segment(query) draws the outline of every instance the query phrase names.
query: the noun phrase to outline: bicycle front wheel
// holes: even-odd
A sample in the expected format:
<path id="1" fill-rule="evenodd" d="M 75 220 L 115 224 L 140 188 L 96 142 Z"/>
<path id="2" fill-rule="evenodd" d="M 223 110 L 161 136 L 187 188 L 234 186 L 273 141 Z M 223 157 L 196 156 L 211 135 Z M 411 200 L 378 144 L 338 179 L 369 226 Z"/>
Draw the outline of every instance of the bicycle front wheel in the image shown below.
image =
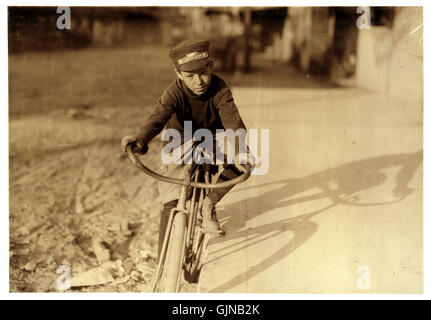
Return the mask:
<path id="1" fill-rule="evenodd" d="M 166 257 L 160 281 L 160 285 L 159 287 L 161 292 L 177 292 L 179 285 L 183 262 L 184 241 L 186 232 L 186 215 L 182 212 L 178 212 L 175 216 L 173 221 L 170 235 L 167 250 Z"/>

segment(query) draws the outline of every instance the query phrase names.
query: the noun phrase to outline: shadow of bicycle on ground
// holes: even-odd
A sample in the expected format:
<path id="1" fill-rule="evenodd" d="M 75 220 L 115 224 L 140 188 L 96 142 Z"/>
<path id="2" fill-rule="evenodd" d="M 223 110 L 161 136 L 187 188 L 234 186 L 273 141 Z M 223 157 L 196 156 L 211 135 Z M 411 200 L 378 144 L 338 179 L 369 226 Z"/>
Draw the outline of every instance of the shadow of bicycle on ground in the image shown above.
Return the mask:
<path id="1" fill-rule="evenodd" d="M 207 264 L 220 259 L 273 237 L 289 231 L 293 233 L 293 237 L 277 251 L 256 264 L 248 268 L 246 272 L 242 273 L 210 290 L 210 292 L 225 292 L 241 284 L 275 264 L 299 248 L 318 231 L 318 224 L 310 219 L 338 205 L 357 206 L 377 206 L 393 204 L 403 200 L 415 191 L 409 184 L 413 176 L 423 161 L 423 150 L 413 153 L 387 155 L 353 162 L 301 178 L 273 182 L 265 185 L 282 185 L 278 188 L 255 197 L 243 200 L 226 206 L 223 211 L 229 213 L 242 212 L 246 214 L 232 214 L 229 224 L 232 230 L 223 238 L 212 239 L 212 243 L 218 243 L 247 237 L 247 241 L 240 246 L 224 247 L 222 251 L 231 250 L 223 255 L 207 261 Z M 329 199 L 331 203 L 320 209 L 290 218 L 253 228 L 244 228 L 248 221 L 264 213 L 279 208 L 283 208 L 320 199 Z M 310 195 L 297 197 L 298 195 L 311 190 L 316 192 Z"/>

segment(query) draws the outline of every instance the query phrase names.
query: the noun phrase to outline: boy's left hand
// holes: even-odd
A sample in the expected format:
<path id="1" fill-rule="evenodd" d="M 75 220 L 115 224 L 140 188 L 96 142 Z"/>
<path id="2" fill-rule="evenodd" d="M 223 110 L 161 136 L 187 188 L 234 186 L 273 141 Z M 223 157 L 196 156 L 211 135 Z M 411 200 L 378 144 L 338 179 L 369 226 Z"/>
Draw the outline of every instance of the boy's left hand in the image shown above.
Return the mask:
<path id="1" fill-rule="evenodd" d="M 126 152 L 127 145 L 131 145 L 132 147 L 133 152 L 136 153 L 143 155 L 148 151 L 148 146 L 142 143 L 137 137 L 138 136 L 126 136 L 121 140 L 121 145 L 123 152 Z"/>

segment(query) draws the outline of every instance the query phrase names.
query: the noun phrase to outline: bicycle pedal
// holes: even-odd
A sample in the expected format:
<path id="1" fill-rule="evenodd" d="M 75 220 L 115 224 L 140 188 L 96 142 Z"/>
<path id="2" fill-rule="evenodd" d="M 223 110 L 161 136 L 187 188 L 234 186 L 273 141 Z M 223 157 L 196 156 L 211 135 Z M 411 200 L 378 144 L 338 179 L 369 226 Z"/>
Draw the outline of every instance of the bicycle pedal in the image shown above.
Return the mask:
<path id="1" fill-rule="evenodd" d="M 215 236 L 223 236 L 227 233 L 225 231 L 221 229 L 219 230 L 208 230 L 200 228 L 202 229 L 201 231 L 205 234 Z"/>

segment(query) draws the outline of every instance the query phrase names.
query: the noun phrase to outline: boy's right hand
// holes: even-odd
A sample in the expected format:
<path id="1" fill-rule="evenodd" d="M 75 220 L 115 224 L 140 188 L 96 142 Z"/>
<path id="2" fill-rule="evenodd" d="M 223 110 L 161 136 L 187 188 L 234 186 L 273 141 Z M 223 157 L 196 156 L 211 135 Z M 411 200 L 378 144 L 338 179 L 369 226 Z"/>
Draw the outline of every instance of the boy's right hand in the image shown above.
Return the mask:
<path id="1" fill-rule="evenodd" d="M 143 155 L 147 153 L 148 151 L 148 146 L 140 141 L 138 140 L 137 136 L 126 136 L 122 139 L 121 144 L 122 149 L 125 153 L 128 145 L 131 145 L 133 153 L 135 153 Z"/>

